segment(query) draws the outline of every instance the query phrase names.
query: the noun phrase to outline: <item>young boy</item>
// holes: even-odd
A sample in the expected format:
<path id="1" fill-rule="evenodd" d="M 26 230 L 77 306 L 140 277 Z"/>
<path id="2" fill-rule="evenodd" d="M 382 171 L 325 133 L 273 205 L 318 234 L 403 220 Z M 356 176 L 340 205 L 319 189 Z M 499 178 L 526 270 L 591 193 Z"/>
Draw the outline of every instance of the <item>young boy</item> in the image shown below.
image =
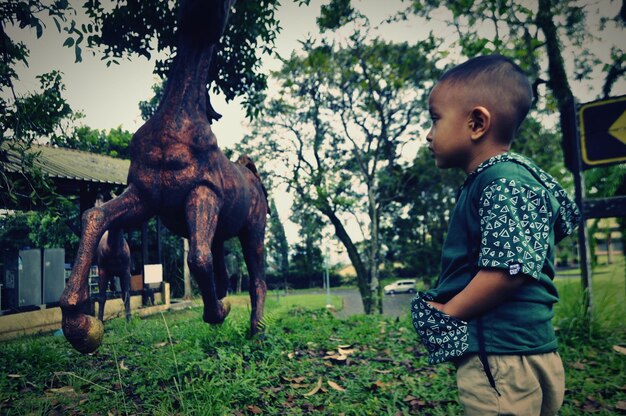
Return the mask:
<path id="1" fill-rule="evenodd" d="M 564 373 L 551 320 L 558 295 L 552 280 L 555 273 L 553 260 L 555 244 L 574 231 L 580 216 L 578 209 L 554 179 L 526 158 L 508 152 L 512 141 L 532 102 L 532 89 L 526 76 L 516 64 L 503 56 L 491 55 L 474 58 L 446 72 L 431 91 L 428 104 L 433 126 L 427 136 L 428 145 L 439 168 L 461 168 L 468 174 L 458 196 L 443 249 L 441 274 L 435 288 L 417 296 L 412 303 L 413 324 L 428 350 L 430 363 L 454 361 L 457 367 L 457 384 L 461 402 L 467 415 L 554 415 L 561 406 L 564 393 Z"/>

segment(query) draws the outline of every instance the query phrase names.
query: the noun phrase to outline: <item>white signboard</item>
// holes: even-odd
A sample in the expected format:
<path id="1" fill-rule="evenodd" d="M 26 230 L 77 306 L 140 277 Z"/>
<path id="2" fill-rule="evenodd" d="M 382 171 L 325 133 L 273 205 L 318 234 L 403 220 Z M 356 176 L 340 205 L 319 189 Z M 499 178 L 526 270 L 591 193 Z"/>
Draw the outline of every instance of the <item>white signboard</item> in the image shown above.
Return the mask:
<path id="1" fill-rule="evenodd" d="M 157 284 L 163 282 L 163 273 L 162 264 L 148 264 L 144 266 L 144 284 Z"/>

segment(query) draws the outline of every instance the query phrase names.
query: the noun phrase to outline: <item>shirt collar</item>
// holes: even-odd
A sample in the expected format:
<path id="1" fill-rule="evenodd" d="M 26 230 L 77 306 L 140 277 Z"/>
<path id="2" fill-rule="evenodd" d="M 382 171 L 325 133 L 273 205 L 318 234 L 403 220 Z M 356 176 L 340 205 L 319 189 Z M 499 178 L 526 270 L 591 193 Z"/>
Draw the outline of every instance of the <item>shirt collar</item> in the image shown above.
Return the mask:
<path id="1" fill-rule="evenodd" d="M 527 158 L 518 154 L 511 152 L 507 152 L 499 155 L 494 156 L 481 163 L 475 170 L 468 174 L 464 182 L 460 187 L 459 192 L 468 186 L 481 172 L 490 167 L 502 162 L 515 161 L 522 164 L 527 165 L 531 163 Z"/>

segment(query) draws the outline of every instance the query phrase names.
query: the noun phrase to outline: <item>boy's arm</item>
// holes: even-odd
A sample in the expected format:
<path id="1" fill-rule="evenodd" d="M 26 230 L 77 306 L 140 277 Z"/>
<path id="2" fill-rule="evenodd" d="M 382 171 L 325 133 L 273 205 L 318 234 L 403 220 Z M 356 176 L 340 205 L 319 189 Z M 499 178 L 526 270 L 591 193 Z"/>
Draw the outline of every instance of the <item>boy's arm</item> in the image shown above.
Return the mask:
<path id="1" fill-rule="evenodd" d="M 489 310 L 493 309 L 505 301 L 528 280 L 524 275 L 510 276 L 506 269 L 481 269 L 466 287 L 454 297 L 444 304 L 433 302 L 427 302 L 441 311 L 453 317 L 464 320 L 469 320 L 478 316 Z"/>

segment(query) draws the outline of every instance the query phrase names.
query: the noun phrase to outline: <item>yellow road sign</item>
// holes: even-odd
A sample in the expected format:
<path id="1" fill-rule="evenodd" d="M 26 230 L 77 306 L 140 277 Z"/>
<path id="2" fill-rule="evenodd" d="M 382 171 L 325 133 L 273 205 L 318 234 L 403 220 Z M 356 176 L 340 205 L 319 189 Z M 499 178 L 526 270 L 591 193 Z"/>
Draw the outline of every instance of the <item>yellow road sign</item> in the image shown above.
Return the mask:
<path id="1" fill-rule="evenodd" d="M 624 111 L 620 117 L 609 127 L 609 134 L 610 134 L 619 140 L 626 145 L 626 111 Z"/>
<path id="2" fill-rule="evenodd" d="M 581 150 L 583 162 L 587 167 L 595 167 L 603 165 L 626 162 L 626 96 L 622 96 L 583 104 L 579 110 Z"/>

